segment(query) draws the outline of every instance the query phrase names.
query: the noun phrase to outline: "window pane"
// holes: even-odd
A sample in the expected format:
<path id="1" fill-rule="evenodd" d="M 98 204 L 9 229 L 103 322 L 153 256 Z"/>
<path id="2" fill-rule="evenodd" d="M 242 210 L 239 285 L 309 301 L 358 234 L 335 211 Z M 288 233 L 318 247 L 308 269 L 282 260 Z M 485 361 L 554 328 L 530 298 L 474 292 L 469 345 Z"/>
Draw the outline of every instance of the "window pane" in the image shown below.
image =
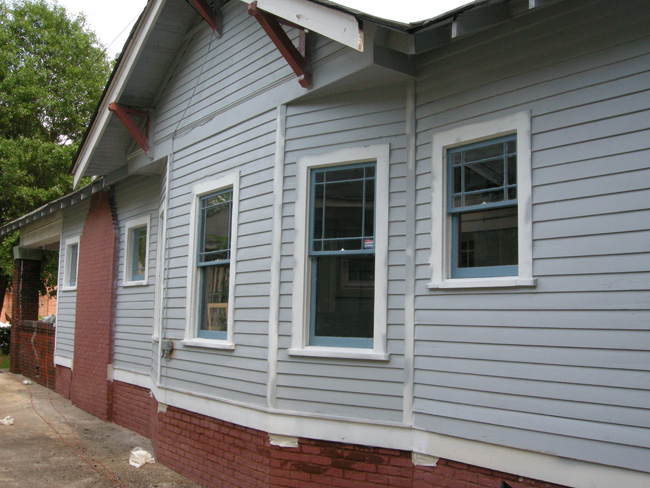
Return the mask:
<path id="1" fill-rule="evenodd" d="M 354 251 L 363 249 L 363 241 L 362 237 L 357 239 L 338 239 L 323 241 L 322 251 Z"/>
<path id="2" fill-rule="evenodd" d="M 496 188 L 504 185 L 504 163 L 502 159 L 492 160 L 480 163 L 470 164 L 464 166 L 464 191 L 469 192 L 483 189 Z"/>
<path id="3" fill-rule="evenodd" d="M 131 275 L 131 280 L 143 280 L 145 272 L 146 264 L 145 260 L 146 258 L 146 226 L 131 230 L 132 238 L 132 252 Z"/>
<path id="4" fill-rule="evenodd" d="M 457 219 L 458 231 L 458 237 L 457 268 L 463 268 L 515 265 L 518 263 L 517 214 L 517 206 L 460 214 Z"/>
<path id="5" fill-rule="evenodd" d="M 77 276 L 78 247 L 78 244 L 74 244 L 69 247 L 69 281 L 68 286 L 76 286 Z"/>
<path id="6" fill-rule="evenodd" d="M 205 331 L 227 331 L 227 310 L 229 287 L 229 276 L 230 264 L 219 265 L 202 267 L 200 272 L 201 286 L 200 325 L 200 330 Z"/>
<path id="7" fill-rule="evenodd" d="M 363 199 L 363 180 L 328 184 L 326 188 L 324 238 L 358 237 L 362 237 Z"/>
<path id="8" fill-rule="evenodd" d="M 321 256 L 313 258 L 313 271 L 316 275 L 314 282 L 315 288 L 314 333 L 316 337 L 361 338 L 372 338 L 374 325 L 374 270 L 375 262 L 374 255 L 359 255 L 357 256 Z"/>
<path id="9" fill-rule="evenodd" d="M 375 183 L 374 178 L 370 180 L 366 180 L 365 198 L 365 202 L 364 209 L 365 207 L 364 223 L 363 236 L 367 236 L 371 237 L 374 236 L 374 217 L 375 187 Z"/>
<path id="10" fill-rule="evenodd" d="M 201 200 L 201 231 L 199 251 L 199 263 L 211 262 L 219 260 L 225 260 L 229 259 L 232 204 L 232 191 L 228 191 L 205 197 Z"/>
<path id="11" fill-rule="evenodd" d="M 504 153 L 504 145 L 501 141 L 500 143 L 486 145 L 464 151 L 465 162 L 467 163 L 502 156 Z"/>
<path id="12" fill-rule="evenodd" d="M 517 182 L 517 160 L 516 156 L 511 156 L 507 158 L 507 179 L 508 177 L 507 185 L 515 185 Z"/>
<path id="13" fill-rule="evenodd" d="M 313 225 L 313 235 L 314 239 L 323 239 L 323 217 L 324 203 L 325 187 L 324 185 L 316 184 L 314 190 L 314 199 L 313 216 L 314 220 Z M 319 176 L 323 176 L 322 174 Z"/>
<path id="14" fill-rule="evenodd" d="M 332 170 L 325 170 L 326 178 L 326 182 L 332 182 L 350 180 L 356 180 L 364 178 L 364 167 L 355 168 Z"/>
<path id="15" fill-rule="evenodd" d="M 464 202 L 464 206 L 482 205 L 491 203 L 500 202 L 504 200 L 504 189 L 500 189 L 492 191 L 481 192 L 465 195 Z"/>

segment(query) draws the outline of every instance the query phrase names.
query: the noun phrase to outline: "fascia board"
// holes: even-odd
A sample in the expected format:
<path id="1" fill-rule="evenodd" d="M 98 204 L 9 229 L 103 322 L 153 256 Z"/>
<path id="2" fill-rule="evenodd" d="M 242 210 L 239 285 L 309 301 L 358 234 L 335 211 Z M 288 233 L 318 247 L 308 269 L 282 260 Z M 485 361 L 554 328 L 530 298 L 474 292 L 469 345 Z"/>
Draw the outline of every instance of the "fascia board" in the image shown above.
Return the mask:
<path id="1" fill-rule="evenodd" d="M 95 148 L 102 136 L 111 116 L 108 107 L 109 103 L 119 100 L 129 78 L 133 71 L 141 53 L 144 45 L 160 14 L 167 0 L 153 0 L 148 3 L 141 23 L 128 46 L 125 54 L 101 102 L 97 116 L 79 153 L 73 169 L 74 175 L 74 187 L 76 187 L 86 171 Z"/>
<path id="2" fill-rule="evenodd" d="M 356 18 L 352 15 L 304 0 L 257 0 L 258 8 L 308 29 L 358 51 L 364 51 L 364 38 L 363 31 Z M 253 0 L 240 0 L 248 4 Z"/>

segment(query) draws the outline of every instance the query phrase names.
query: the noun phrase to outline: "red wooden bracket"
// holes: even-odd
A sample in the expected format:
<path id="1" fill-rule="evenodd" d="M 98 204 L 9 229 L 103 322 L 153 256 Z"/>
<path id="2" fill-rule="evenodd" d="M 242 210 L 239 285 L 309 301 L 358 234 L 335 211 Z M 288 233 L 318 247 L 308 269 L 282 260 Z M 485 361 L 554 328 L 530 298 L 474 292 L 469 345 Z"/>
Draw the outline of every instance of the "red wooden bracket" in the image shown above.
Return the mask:
<path id="1" fill-rule="evenodd" d="M 309 89 L 312 85 L 311 74 L 308 70 L 305 56 L 295 47 L 282 27 L 278 18 L 271 14 L 258 9 L 257 2 L 253 2 L 248 5 L 248 13 L 254 17 L 258 22 L 272 41 L 298 77 L 300 85 Z"/>
<path id="2" fill-rule="evenodd" d="M 149 148 L 148 140 L 150 116 L 149 112 L 142 110 L 128 107 L 120 106 L 115 103 L 110 103 L 108 107 L 109 111 L 113 112 L 142 149 L 146 153 Z M 146 134 L 143 134 L 139 127 L 134 122 L 131 117 L 132 116 L 146 117 Z"/>
<path id="3" fill-rule="evenodd" d="M 208 4 L 206 0 L 189 0 L 191 4 L 204 19 L 213 30 L 218 32 L 219 36 L 223 35 L 222 34 L 223 28 L 223 17 L 219 8 L 216 13 Z"/>

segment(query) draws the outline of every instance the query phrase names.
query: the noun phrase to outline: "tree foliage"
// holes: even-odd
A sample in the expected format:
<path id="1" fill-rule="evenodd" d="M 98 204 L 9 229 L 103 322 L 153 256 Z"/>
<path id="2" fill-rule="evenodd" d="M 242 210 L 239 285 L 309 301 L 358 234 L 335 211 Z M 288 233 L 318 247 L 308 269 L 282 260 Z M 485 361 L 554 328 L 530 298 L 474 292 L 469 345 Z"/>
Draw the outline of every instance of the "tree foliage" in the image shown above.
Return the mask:
<path id="1" fill-rule="evenodd" d="M 84 16 L 71 17 L 62 6 L 41 0 L 0 0 L 0 223 L 4 224 L 72 190 L 72 176 L 67 173 L 86 127 L 92 116 L 110 72 L 111 64 L 95 34 L 88 29 Z M 16 238 L 10 235 L 0 246 L 0 299 L 4 293 L 3 280 L 12 279 L 8 271 L 12 266 L 11 246 Z"/>

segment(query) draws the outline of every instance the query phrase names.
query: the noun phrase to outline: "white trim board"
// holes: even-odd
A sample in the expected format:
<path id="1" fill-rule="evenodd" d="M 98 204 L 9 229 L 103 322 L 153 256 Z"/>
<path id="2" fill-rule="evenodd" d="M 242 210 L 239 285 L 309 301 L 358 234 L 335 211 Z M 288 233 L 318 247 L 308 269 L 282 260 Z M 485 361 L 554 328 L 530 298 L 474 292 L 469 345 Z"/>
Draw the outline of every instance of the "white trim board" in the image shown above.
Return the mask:
<path id="1" fill-rule="evenodd" d="M 564 458 L 422 431 L 406 425 L 366 422 L 330 418 L 320 415 L 274 410 L 231 402 L 222 401 L 167 387 L 157 387 L 149 376 L 115 368 L 112 379 L 151 390 L 158 403 L 183 409 L 237 425 L 283 436 L 305 438 L 410 451 L 539 480 L 580 488 L 610 488 L 616 486 L 641 487 L 650 485 L 650 474 Z"/>

